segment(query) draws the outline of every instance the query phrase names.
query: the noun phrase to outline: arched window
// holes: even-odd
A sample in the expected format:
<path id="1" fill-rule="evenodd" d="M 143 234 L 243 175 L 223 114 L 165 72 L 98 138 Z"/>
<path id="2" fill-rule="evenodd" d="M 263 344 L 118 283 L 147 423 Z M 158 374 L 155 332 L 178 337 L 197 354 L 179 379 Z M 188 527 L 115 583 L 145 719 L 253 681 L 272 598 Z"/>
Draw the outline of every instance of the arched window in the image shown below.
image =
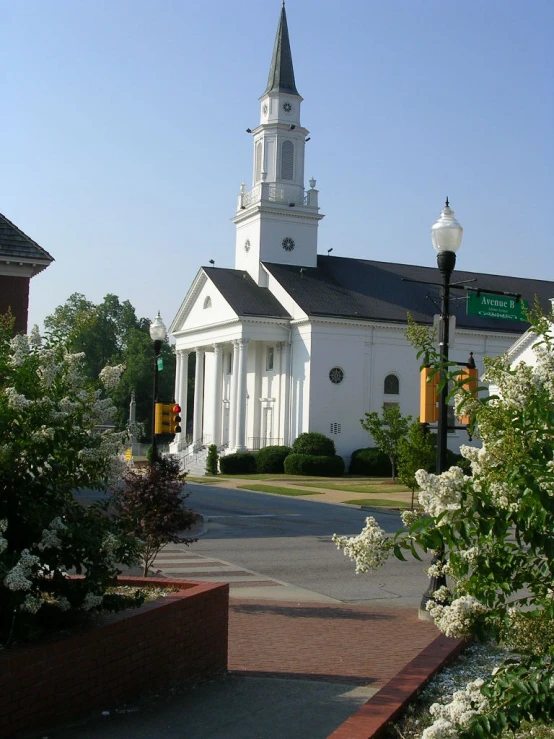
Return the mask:
<path id="1" fill-rule="evenodd" d="M 255 160 L 255 174 L 256 182 L 259 182 L 261 178 L 262 153 L 262 143 L 258 142 L 256 145 Z"/>
<path id="2" fill-rule="evenodd" d="M 393 374 L 390 374 L 385 377 L 384 384 L 384 394 L 389 395 L 397 395 L 400 393 L 399 384 L 399 380 L 397 376 Z"/>
<path id="3" fill-rule="evenodd" d="M 211 297 L 209 296 L 207 296 L 204 301 L 203 306 L 204 309 L 211 308 L 212 304 Z"/>
<path id="4" fill-rule="evenodd" d="M 288 140 L 283 142 L 281 152 L 281 179 L 286 180 L 293 180 L 294 166 L 294 146 L 292 141 Z"/>

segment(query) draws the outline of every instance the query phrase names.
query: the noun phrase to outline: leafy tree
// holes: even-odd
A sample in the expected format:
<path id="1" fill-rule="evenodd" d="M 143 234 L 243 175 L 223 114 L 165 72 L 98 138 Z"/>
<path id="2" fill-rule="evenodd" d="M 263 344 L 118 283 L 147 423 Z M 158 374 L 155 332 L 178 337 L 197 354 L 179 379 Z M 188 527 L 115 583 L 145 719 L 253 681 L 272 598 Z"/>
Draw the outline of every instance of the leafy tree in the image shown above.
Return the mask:
<path id="1" fill-rule="evenodd" d="M 436 436 L 425 431 L 419 421 L 414 421 L 409 427 L 407 435 L 399 440 L 398 449 L 398 479 L 412 491 L 411 501 L 411 507 L 414 508 L 414 495 L 419 486 L 416 479 L 416 472 L 420 469 L 430 470 L 436 458 Z"/>
<path id="2" fill-rule="evenodd" d="M 57 307 L 52 315 L 45 319 L 44 324 L 50 335 L 65 343 L 72 352 L 85 352 L 84 368 L 90 379 L 97 380 L 101 369 L 107 364 L 115 365 L 123 364 L 126 370 L 118 386 L 109 392 L 117 410 L 113 418 L 118 429 L 125 429 L 128 420 L 131 392 L 135 390 L 137 421 L 143 425 L 144 438 L 150 438 L 152 425 L 152 399 L 154 360 L 152 341 L 149 334 L 150 321 L 146 318 L 137 318 L 135 310 L 128 300 L 121 302 L 117 296 L 109 293 L 98 306 L 91 302 L 82 294 L 74 293 L 68 299 L 65 304 Z M 164 361 L 164 369 L 158 374 L 159 398 L 172 401 L 174 393 L 175 355 L 172 346 L 165 341 L 160 352 Z M 187 405 L 192 410 L 191 403 Z"/>
<path id="3" fill-rule="evenodd" d="M 377 412 L 365 413 L 365 419 L 360 419 L 361 426 L 370 433 L 373 440 L 380 450 L 388 456 L 391 462 L 392 470 L 392 479 L 395 480 L 399 454 L 399 441 L 407 436 L 410 422 L 413 418 L 409 415 L 404 417 L 401 413 L 399 406 L 395 405 L 390 407 L 383 406 L 381 418 Z"/>
<path id="4" fill-rule="evenodd" d="M 403 513 L 404 528 L 390 539 L 374 520 L 368 517 L 365 528 L 357 537 L 333 537 L 336 544 L 355 562 L 358 573 L 377 567 L 391 554 L 402 560 L 407 551 L 419 558 L 418 550 L 440 552 L 444 556 L 427 570 L 430 576 L 447 575 L 449 584 L 436 590 L 426 606 L 436 625 L 446 636 L 461 637 L 474 636 L 502 643 L 514 651 L 485 683 L 471 683 L 448 704 L 433 706 L 434 725 L 423 732 L 422 738 L 445 736 L 463 738 L 504 736 L 528 720 L 538 724 L 554 720 L 554 630 L 554 601 L 553 592 L 554 562 L 554 343 L 552 322 L 533 312 L 529 315 L 538 340 L 534 346 L 535 364 L 511 367 L 508 356 L 485 361 L 485 380 L 500 389 L 497 397 L 474 398 L 457 380 L 458 368 L 442 367 L 457 387 L 456 409 L 472 416 L 472 431 L 482 440 L 482 448 L 462 447 L 462 455 L 471 462 L 472 476 L 467 476 L 456 466 L 438 476 L 420 470 L 416 473 L 422 510 Z M 426 363 L 440 368 L 441 357 L 420 327 L 409 335 L 423 357 L 427 353 Z"/>
<path id="5" fill-rule="evenodd" d="M 197 540 L 186 536 L 184 532 L 192 527 L 196 519 L 195 513 L 182 504 L 187 495 L 183 495 L 184 475 L 180 474 L 178 461 L 166 456 L 144 470 L 129 469 L 125 475 L 122 487 L 116 487 L 113 492 L 112 502 L 119 521 L 124 531 L 136 537 L 142 542 L 141 549 L 144 576 L 146 576 L 160 550 L 169 543 L 184 543 L 188 545 Z"/>

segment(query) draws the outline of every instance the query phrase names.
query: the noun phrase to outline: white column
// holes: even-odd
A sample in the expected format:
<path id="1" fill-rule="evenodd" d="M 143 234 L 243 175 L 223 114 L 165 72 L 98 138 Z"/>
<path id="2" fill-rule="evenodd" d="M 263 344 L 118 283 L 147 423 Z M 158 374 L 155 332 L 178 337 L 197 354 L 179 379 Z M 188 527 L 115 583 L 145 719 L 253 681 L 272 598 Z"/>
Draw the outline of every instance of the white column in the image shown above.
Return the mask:
<path id="1" fill-rule="evenodd" d="M 203 430 L 202 422 L 203 414 L 203 394 L 204 372 L 204 349 L 198 347 L 195 349 L 196 355 L 195 381 L 194 395 L 193 422 L 193 443 L 199 446 L 202 442 Z"/>
<path id="2" fill-rule="evenodd" d="M 248 339 L 241 339 L 238 341 L 239 347 L 239 361 L 237 403 L 237 422 L 236 451 L 247 451 L 246 440 L 246 406 L 247 384 L 247 357 Z"/>
<path id="3" fill-rule="evenodd" d="M 291 389 L 292 383 L 291 360 L 291 343 L 285 342 L 283 345 L 283 349 L 282 353 L 283 357 L 284 375 L 284 392 L 282 397 L 283 407 L 283 445 L 291 445 L 294 440 L 291 438 L 291 428 L 290 424 L 291 420 Z"/>
<path id="4" fill-rule="evenodd" d="M 178 360 L 180 360 L 177 365 L 178 383 L 178 388 L 176 397 L 176 401 L 181 407 L 181 423 L 182 431 L 179 437 L 179 442 L 180 448 L 184 448 L 186 445 L 187 421 L 188 376 L 188 362 L 189 350 L 179 350 L 178 355 Z"/>
<path id="5" fill-rule="evenodd" d="M 236 430 L 237 408 L 238 364 L 239 351 L 238 342 L 234 339 L 233 344 L 232 375 L 231 378 L 230 403 L 229 439 L 229 448 L 234 451 L 236 443 Z"/>
<path id="6" fill-rule="evenodd" d="M 213 395 L 214 399 L 213 416 L 213 443 L 219 447 L 221 443 L 222 430 L 221 426 L 222 422 L 222 344 L 216 343 L 214 346 L 214 390 Z"/>

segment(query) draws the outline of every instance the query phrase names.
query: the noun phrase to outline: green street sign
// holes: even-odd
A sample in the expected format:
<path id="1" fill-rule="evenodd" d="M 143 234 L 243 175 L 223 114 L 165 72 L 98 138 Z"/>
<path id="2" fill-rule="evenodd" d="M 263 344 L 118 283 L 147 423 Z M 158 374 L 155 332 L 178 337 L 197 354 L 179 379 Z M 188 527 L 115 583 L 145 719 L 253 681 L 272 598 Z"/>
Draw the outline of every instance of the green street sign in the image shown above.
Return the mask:
<path id="1" fill-rule="evenodd" d="M 157 358 L 157 367 L 158 371 L 162 371 L 164 368 L 164 366 L 163 357 L 159 356 Z"/>
<path id="2" fill-rule="evenodd" d="M 524 310 L 527 306 L 527 302 L 520 298 L 477 291 L 469 290 L 467 302 L 467 314 L 493 318 L 522 321 L 526 321 Z"/>

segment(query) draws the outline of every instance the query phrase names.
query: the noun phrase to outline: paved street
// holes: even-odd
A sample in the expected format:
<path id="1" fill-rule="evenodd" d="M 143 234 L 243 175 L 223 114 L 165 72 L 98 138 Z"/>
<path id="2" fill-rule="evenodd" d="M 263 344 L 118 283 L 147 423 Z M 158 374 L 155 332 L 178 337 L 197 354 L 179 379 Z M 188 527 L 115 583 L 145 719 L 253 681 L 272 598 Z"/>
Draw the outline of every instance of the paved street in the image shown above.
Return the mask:
<path id="1" fill-rule="evenodd" d="M 258 577 L 265 594 L 257 593 L 258 597 L 283 597 L 281 590 L 273 588 L 270 593 L 262 582 L 275 581 L 302 589 L 304 599 L 328 598 L 348 603 L 377 604 L 384 606 L 408 606 L 416 608 L 428 583 L 423 564 L 416 561 L 400 562 L 392 559 L 379 571 L 356 576 L 353 563 L 332 544 L 332 533 L 359 534 L 369 513 L 350 506 L 322 504 L 312 500 L 227 489 L 190 483 L 187 487 L 189 505 L 204 516 L 206 532 L 191 548 L 174 546 L 162 552 L 156 566 L 164 571 L 163 559 L 175 560 L 175 549 L 183 549 L 182 559 L 206 557 L 226 563 L 220 571 L 211 570 L 210 577 L 231 582 L 233 596 L 240 597 L 250 594 L 243 589 L 249 585 L 236 568 L 243 568 L 251 573 L 250 578 Z M 398 514 L 376 509 L 371 512 L 385 530 L 392 533 L 402 525 Z M 168 574 L 175 576 L 203 577 L 173 563 L 178 569 Z"/>

